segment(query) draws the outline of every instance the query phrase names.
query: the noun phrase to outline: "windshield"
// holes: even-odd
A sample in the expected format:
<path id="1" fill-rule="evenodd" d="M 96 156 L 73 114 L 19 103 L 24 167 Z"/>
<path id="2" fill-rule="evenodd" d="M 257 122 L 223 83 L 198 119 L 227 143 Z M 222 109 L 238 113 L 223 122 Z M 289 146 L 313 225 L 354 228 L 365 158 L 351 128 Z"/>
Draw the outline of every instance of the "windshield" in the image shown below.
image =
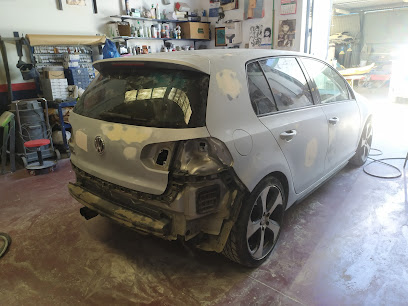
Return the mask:
<path id="1" fill-rule="evenodd" d="M 96 119 L 112 122 L 142 126 L 168 128 L 189 128 L 205 126 L 206 109 L 209 81 L 209 76 L 203 73 L 191 71 L 151 68 L 123 63 L 109 65 L 102 68 L 98 77 L 93 81 L 75 106 L 74 113 Z"/>

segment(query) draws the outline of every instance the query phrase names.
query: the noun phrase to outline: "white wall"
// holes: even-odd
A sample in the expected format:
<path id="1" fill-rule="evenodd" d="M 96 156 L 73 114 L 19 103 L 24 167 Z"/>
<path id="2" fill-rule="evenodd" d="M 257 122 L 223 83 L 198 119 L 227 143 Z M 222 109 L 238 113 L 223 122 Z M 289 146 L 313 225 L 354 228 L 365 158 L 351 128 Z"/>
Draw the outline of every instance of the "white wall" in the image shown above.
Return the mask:
<path id="1" fill-rule="evenodd" d="M 370 44 L 408 44 L 408 38 L 407 32 L 408 26 L 408 9 L 397 9 L 378 12 L 370 12 L 365 15 L 364 26 L 364 35 L 365 43 Z"/>
<path id="2" fill-rule="evenodd" d="M 310 53 L 315 56 L 325 61 L 327 57 L 329 40 L 331 24 L 332 8 L 332 1 L 328 0 L 315 0 L 314 3 L 313 21 L 312 28 L 312 37 L 311 48 Z"/>
<path id="3" fill-rule="evenodd" d="M 73 6 L 67 5 L 65 0 L 62 0 L 63 6 L 63 11 L 57 9 L 56 0 L 0 0 L 0 35 L 4 37 L 11 37 L 16 30 L 21 34 L 58 34 L 87 35 L 106 34 L 106 23 L 113 20 L 108 16 L 113 15 L 124 14 L 124 0 L 97 0 L 98 8 L 98 14 L 93 14 L 92 0 L 86 0 L 86 6 Z M 280 16 L 280 0 L 275 0 L 274 41 L 275 49 L 277 40 L 279 21 L 286 19 L 297 19 L 295 44 L 292 50 L 303 51 L 304 39 L 305 18 L 301 17 L 305 15 L 306 0 L 298 0 L 297 15 Z M 253 19 L 243 21 L 243 38 L 242 49 L 249 41 L 249 30 L 252 25 L 261 23 L 265 26 L 272 24 L 273 0 L 264 0 L 265 15 L 264 19 Z M 15 67 L 18 60 L 15 45 L 6 43 L 13 84 L 23 82 L 20 73 Z M 170 5 L 163 5 L 161 0 L 130 0 L 130 7 L 140 8 L 141 4 L 148 7 L 159 2 L 161 10 L 172 11 L 177 0 L 172 0 Z M 239 9 L 225 12 L 226 16 L 224 20 L 243 19 L 244 0 L 239 0 Z M 209 0 L 181 0 L 189 4 L 191 8 L 199 11 L 206 10 L 208 15 Z M 6 80 L 3 67 L 0 63 L 0 84 L 5 84 Z M 215 24 L 216 18 L 208 18 L 212 23 L 212 40 L 214 36 L 214 28 L 224 24 Z M 204 44 L 211 48 L 215 47 L 213 40 Z M 141 45 L 143 41 L 135 40 L 130 43 Z M 156 49 L 160 48 L 161 42 L 155 42 Z M 188 43 L 180 41 L 178 45 L 183 45 Z M 152 41 L 148 41 L 148 45 L 153 45 Z"/>
<path id="4" fill-rule="evenodd" d="M 261 24 L 265 27 L 267 26 L 271 27 L 273 22 L 274 33 L 274 49 L 278 49 L 277 44 L 277 37 L 279 29 L 279 21 L 289 19 L 297 19 L 296 28 L 296 36 L 294 46 L 290 49 L 293 51 L 303 51 L 304 41 L 305 18 L 304 18 L 307 0 L 298 0 L 297 14 L 285 15 L 280 15 L 281 11 L 281 0 L 264 0 L 264 4 L 265 14 L 264 18 L 243 20 L 242 26 L 243 32 L 243 42 L 240 48 L 244 48 L 249 41 L 250 31 L 250 27 L 254 25 Z M 224 21 L 233 19 L 242 20 L 244 13 L 244 0 L 239 0 L 239 8 L 235 10 L 226 11 Z M 215 48 L 215 43 L 214 39 L 215 27 L 221 27 L 225 25 L 221 20 L 218 24 L 216 22 L 218 18 L 210 18 L 212 29 L 212 41 L 207 44 L 209 48 Z M 205 8 L 208 13 L 209 4 L 209 0 L 204 0 Z M 273 21 L 273 9 L 274 5 L 273 1 L 275 1 L 275 20 Z M 223 48 L 222 46 L 217 48 Z"/>
<path id="5" fill-rule="evenodd" d="M 285 15 L 281 15 L 281 0 L 275 0 L 275 10 L 274 33 L 274 49 L 280 49 L 277 45 L 277 39 L 279 31 L 279 23 L 281 20 L 296 19 L 296 33 L 294 45 L 290 50 L 293 51 L 303 52 L 304 48 L 305 35 L 306 21 L 306 14 L 307 0 L 297 0 L 297 9 L 296 14 Z"/>
<path id="6" fill-rule="evenodd" d="M 0 0 L 0 35 L 3 37 L 12 37 L 14 31 L 18 31 L 20 35 L 31 34 L 93 35 L 106 33 L 106 23 L 113 20 L 109 16 L 114 15 L 125 14 L 124 4 L 125 0 L 97 0 L 98 10 L 98 14 L 93 14 L 92 4 L 92 0 L 86 0 L 86 6 L 77 6 L 67 5 L 65 0 L 62 0 L 63 7 L 62 11 L 57 9 L 56 0 Z M 24 82 L 19 71 L 15 68 L 18 58 L 14 44 L 6 43 L 7 50 L 11 75 L 13 83 L 19 83 Z M 182 0 L 187 3 L 194 9 L 202 8 L 199 0 Z M 5 84 L 6 80 L 3 66 L 1 60 L 0 65 L 0 84 Z M 174 3 L 177 0 L 171 0 L 171 4 L 166 6 L 161 5 L 161 9 L 166 9 L 168 12 L 174 10 Z M 161 0 L 143 0 L 144 6 L 151 7 L 151 4 L 161 3 Z M 142 1 L 138 0 L 130 0 L 130 7 L 139 8 Z M 209 0 L 201 0 L 207 2 Z"/>

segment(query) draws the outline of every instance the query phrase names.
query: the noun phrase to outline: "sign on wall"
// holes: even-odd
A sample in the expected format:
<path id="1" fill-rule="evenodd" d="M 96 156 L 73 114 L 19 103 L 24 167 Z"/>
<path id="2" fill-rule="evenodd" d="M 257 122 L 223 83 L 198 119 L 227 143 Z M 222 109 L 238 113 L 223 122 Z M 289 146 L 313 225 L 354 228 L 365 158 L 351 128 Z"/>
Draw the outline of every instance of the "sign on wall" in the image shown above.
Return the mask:
<path id="1" fill-rule="evenodd" d="M 84 6 L 86 5 L 86 1 L 84 0 L 66 0 L 66 3 L 69 5 L 77 5 Z"/>
<path id="2" fill-rule="evenodd" d="M 236 9 L 238 9 L 238 0 L 221 0 L 221 5 L 224 11 Z"/>
<path id="3" fill-rule="evenodd" d="M 296 14 L 297 6 L 297 0 L 281 0 L 281 15 L 283 15 Z"/>
<path id="4" fill-rule="evenodd" d="M 227 45 L 226 38 L 225 27 L 218 27 L 216 28 L 215 29 L 215 46 L 225 46 Z"/>
<path id="5" fill-rule="evenodd" d="M 289 49 L 293 47 L 294 45 L 295 38 L 296 32 L 296 19 L 293 19 L 289 20 L 281 20 L 279 23 L 278 46 L 278 48 L 283 49 Z"/>
<path id="6" fill-rule="evenodd" d="M 244 20 L 249 19 L 259 18 L 263 18 L 265 14 L 264 7 L 264 1 L 262 0 L 244 0 Z"/>

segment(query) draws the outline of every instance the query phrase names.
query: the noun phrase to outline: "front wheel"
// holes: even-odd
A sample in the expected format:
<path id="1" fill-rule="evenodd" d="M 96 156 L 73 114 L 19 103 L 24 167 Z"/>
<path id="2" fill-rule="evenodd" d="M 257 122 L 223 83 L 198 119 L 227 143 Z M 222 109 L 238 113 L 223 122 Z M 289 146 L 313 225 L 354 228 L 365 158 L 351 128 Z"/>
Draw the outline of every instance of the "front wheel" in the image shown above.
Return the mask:
<path id="1" fill-rule="evenodd" d="M 369 155 L 369 153 L 371 149 L 372 140 L 373 136 L 373 130 L 372 123 L 371 119 L 369 119 L 366 124 L 365 126 L 362 134 L 360 140 L 357 150 L 355 154 L 350 160 L 350 162 L 352 165 L 360 167 L 361 166 L 365 163 Z"/>
<path id="2" fill-rule="evenodd" d="M 286 203 L 286 198 L 283 187 L 279 180 L 274 177 L 267 177 L 258 184 L 249 196 L 248 200 L 243 203 L 238 219 L 234 225 L 223 251 L 223 254 L 230 259 L 238 263 L 248 267 L 256 267 L 262 264 L 268 258 L 276 244 L 281 230 Z"/>

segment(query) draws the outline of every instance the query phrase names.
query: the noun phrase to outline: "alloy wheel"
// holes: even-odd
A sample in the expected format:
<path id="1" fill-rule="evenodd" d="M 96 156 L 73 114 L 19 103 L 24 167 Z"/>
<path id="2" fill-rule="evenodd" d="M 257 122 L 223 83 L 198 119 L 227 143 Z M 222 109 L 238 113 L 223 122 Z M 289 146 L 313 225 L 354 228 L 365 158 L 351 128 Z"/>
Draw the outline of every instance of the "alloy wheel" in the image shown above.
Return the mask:
<path id="1" fill-rule="evenodd" d="M 254 259 L 259 260 L 263 258 L 269 254 L 275 245 L 279 235 L 281 227 L 283 216 L 284 207 L 282 193 L 280 189 L 275 185 L 270 185 L 263 189 L 257 198 L 252 208 L 247 225 L 247 235 L 246 235 L 248 251 Z"/>

